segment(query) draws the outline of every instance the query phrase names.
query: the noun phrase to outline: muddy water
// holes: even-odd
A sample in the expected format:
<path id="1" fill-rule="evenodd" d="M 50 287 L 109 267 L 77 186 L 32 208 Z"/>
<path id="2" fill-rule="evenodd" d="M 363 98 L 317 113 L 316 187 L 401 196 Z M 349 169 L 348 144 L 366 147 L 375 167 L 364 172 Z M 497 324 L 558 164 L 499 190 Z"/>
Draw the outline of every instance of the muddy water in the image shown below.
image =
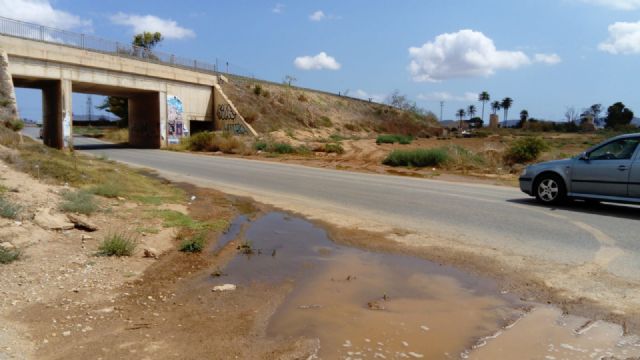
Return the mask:
<path id="1" fill-rule="evenodd" d="M 246 217 L 237 218 L 228 233 L 221 237 L 214 249 L 221 249 L 235 239 L 233 245 L 240 246 L 238 253 L 225 269 L 226 277 L 211 280 L 213 284 L 230 283 L 247 286 L 254 282 L 272 282 L 293 281 L 294 289 L 270 320 L 268 335 L 286 340 L 303 337 L 320 339 L 320 347 L 316 357 L 326 359 L 383 359 L 406 358 L 443 359 L 471 358 L 476 359 L 588 359 L 615 355 L 622 359 L 632 356 L 640 356 L 640 343 L 637 338 L 623 336 L 620 326 L 574 317 L 565 317 L 556 309 L 521 303 L 513 297 L 502 294 L 492 281 L 466 274 L 455 269 L 408 256 L 375 253 L 337 245 L 329 239 L 325 231 L 302 219 L 279 213 L 269 213 L 253 221 Z"/>

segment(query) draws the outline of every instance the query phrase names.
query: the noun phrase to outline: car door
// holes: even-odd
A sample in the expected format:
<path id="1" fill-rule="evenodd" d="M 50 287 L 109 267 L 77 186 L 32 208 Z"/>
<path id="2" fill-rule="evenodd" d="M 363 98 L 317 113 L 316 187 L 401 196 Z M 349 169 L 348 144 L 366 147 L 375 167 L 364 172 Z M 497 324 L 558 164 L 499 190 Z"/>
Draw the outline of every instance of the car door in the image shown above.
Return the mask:
<path id="1" fill-rule="evenodd" d="M 635 137 L 627 138 L 617 139 L 604 144 L 587 153 L 585 157 L 576 159 L 572 168 L 571 185 L 571 192 L 574 193 L 598 195 L 624 197 L 628 196 L 628 190 L 630 174 L 632 169 L 632 164 L 636 150 L 640 142 L 640 138 Z"/>
<path id="2" fill-rule="evenodd" d="M 640 148 L 636 150 L 636 154 L 634 159 L 630 173 L 628 192 L 629 190 L 629 196 L 631 197 L 640 199 Z"/>

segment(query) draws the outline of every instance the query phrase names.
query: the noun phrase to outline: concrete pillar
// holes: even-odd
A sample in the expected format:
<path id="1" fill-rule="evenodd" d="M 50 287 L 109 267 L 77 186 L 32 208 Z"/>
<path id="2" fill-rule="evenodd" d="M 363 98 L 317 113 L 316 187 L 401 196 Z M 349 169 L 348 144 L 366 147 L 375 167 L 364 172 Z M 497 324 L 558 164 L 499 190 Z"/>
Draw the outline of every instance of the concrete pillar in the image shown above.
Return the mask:
<path id="1" fill-rule="evenodd" d="M 43 127 L 43 140 L 44 144 L 50 147 L 61 149 L 65 147 L 70 147 L 73 145 L 72 136 L 72 84 L 70 80 L 56 80 L 43 82 L 42 91 Z"/>
<path id="2" fill-rule="evenodd" d="M 160 95 L 157 91 L 152 93 L 143 93 L 132 96 L 128 99 L 129 121 L 129 145 L 133 147 L 144 148 L 160 148 L 161 143 L 160 132 L 161 109 L 160 100 Z"/>
<path id="3" fill-rule="evenodd" d="M 499 126 L 499 116 L 496 114 L 491 114 L 490 117 L 490 122 L 489 127 L 492 128 L 498 128 Z"/>
<path id="4" fill-rule="evenodd" d="M 72 135 L 73 133 L 72 129 L 73 125 L 72 119 L 73 115 L 72 110 L 72 81 L 63 79 L 60 83 L 61 87 L 62 121 L 62 127 L 64 147 L 69 148 L 73 148 L 73 139 Z"/>
<path id="5" fill-rule="evenodd" d="M 61 94 L 62 90 L 60 81 L 46 81 L 42 88 L 42 100 L 43 122 L 43 140 L 44 144 L 50 147 L 61 149 L 64 146 L 62 126 L 62 107 Z"/>
<path id="6" fill-rule="evenodd" d="M 163 147 L 167 146 L 168 143 L 167 138 L 167 121 L 168 117 L 167 100 L 167 94 L 165 90 L 159 93 L 160 98 L 159 99 L 159 104 L 160 126 L 160 146 Z"/>
<path id="7" fill-rule="evenodd" d="M 11 75 L 8 68 L 9 64 L 7 55 L 4 50 L 0 49 L 0 120 L 3 120 L 18 117 L 17 105 L 14 86 Z"/>

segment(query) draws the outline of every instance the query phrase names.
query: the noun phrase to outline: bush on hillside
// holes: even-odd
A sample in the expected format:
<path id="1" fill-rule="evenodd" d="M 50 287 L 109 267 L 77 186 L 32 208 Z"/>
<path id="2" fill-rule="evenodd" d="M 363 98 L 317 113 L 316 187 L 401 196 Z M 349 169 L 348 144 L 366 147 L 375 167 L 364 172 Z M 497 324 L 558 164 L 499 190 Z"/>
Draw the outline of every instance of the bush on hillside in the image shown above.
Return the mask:
<path id="1" fill-rule="evenodd" d="M 524 163 L 530 162 L 536 160 L 541 153 L 549 148 L 549 146 L 541 137 L 524 137 L 513 142 L 506 151 L 504 157 L 505 162 L 509 164 Z"/>
<path id="2" fill-rule="evenodd" d="M 13 119 L 8 119 L 4 121 L 4 126 L 16 132 L 21 130 L 23 129 L 25 125 L 23 121 L 19 119 L 15 118 L 11 118 Z"/>
<path id="3" fill-rule="evenodd" d="M 381 144 L 385 143 L 390 144 L 398 143 L 403 144 L 409 144 L 413 141 L 413 137 L 411 136 L 404 135 L 398 134 L 385 134 L 383 135 L 379 135 L 376 140 L 376 144 Z"/>
<path id="4" fill-rule="evenodd" d="M 415 167 L 438 166 L 444 165 L 449 159 L 449 155 L 445 149 L 438 148 L 434 149 L 424 149 L 402 150 L 394 150 L 383 160 L 383 164 L 391 166 L 406 166 Z"/>

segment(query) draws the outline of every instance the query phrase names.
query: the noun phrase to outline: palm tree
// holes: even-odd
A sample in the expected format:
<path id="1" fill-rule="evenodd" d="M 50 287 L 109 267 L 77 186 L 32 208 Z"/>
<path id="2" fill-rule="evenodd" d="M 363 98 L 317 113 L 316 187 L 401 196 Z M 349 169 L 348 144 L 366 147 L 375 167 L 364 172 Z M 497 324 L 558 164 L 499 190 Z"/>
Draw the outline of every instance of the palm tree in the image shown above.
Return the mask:
<path id="1" fill-rule="evenodd" d="M 502 109 L 501 108 L 501 104 L 500 101 L 495 101 L 491 103 L 491 107 L 492 109 L 493 115 L 496 115 L 498 110 Z"/>
<path id="2" fill-rule="evenodd" d="M 490 96 L 488 92 L 486 91 L 484 91 L 480 93 L 478 97 L 478 101 L 482 102 L 482 120 L 484 124 L 484 117 L 485 107 L 485 103 L 489 102 L 490 100 Z"/>
<path id="3" fill-rule="evenodd" d="M 462 127 L 462 122 L 464 118 L 466 115 L 466 113 L 464 109 L 459 109 L 456 113 L 456 115 L 459 119 L 459 129 L 463 128 Z"/>
<path id="4" fill-rule="evenodd" d="M 504 118 L 505 124 L 508 119 L 508 111 L 510 107 L 511 107 L 513 103 L 513 99 L 509 98 L 511 97 L 507 97 L 503 99 L 500 105 L 504 111 L 505 116 Z"/>
<path id="5" fill-rule="evenodd" d="M 520 120 L 519 127 L 522 128 L 525 126 L 527 119 L 528 121 L 529 114 L 527 110 L 525 109 L 523 109 L 520 113 Z"/>
<path id="6" fill-rule="evenodd" d="M 467 113 L 470 119 L 475 115 L 477 111 L 475 105 L 469 105 L 467 108 Z"/>

